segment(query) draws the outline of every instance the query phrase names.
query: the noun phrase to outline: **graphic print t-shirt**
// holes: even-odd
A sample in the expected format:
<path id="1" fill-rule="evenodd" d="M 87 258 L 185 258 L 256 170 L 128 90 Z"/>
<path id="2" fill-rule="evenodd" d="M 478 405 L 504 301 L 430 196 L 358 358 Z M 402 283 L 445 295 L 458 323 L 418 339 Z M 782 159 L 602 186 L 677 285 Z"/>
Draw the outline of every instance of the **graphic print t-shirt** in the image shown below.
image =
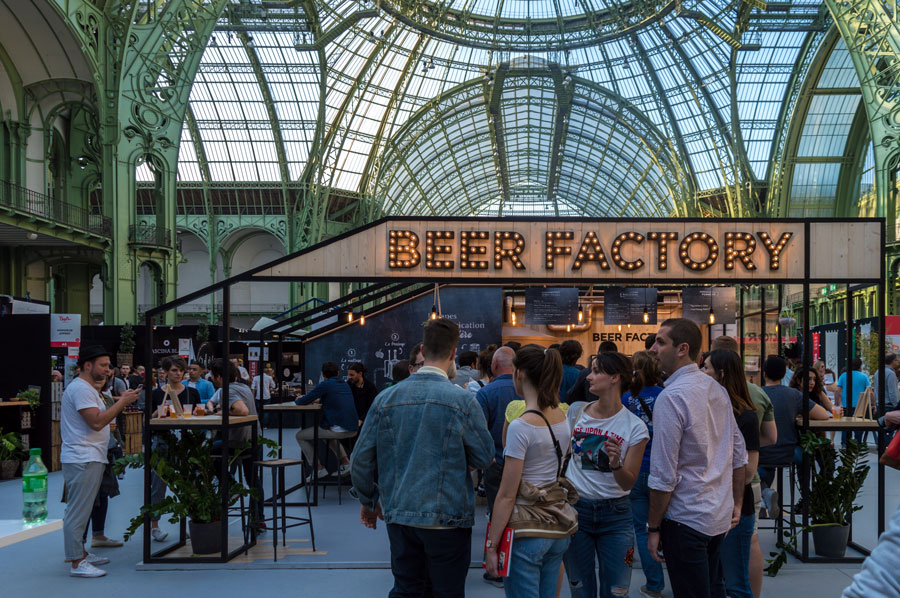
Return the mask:
<path id="1" fill-rule="evenodd" d="M 629 495 L 630 491 L 624 490 L 619 486 L 610 467 L 609 457 L 604 447 L 606 440 L 618 442 L 622 448 L 620 461 L 624 462 L 629 448 L 642 441 L 649 438 L 649 432 L 643 421 L 625 408 L 621 409 L 611 418 L 599 419 L 588 416 L 585 412 L 586 403 L 580 404 L 576 403 L 570 406 L 567 416 L 572 432 L 572 455 L 566 475 L 579 492 L 579 496 L 590 499 L 612 499 Z"/>

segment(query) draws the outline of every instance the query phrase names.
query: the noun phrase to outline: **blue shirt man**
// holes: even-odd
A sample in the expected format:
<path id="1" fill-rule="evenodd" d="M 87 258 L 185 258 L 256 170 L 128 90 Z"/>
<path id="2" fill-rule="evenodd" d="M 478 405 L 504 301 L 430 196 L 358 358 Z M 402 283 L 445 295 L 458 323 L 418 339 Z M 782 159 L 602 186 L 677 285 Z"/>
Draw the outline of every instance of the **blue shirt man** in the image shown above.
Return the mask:
<path id="1" fill-rule="evenodd" d="M 200 404 L 204 405 L 210 401 L 215 391 L 213 384 L 202 377 L 202 368 L 198 362 L 193 361 L 188 368 L 189 379 L 186 383 L 186 386 L 196 389 L 200 397 Z"/>
<path id="2" fill-rule="evenodd" d="M 494 354 L 492 362 L 492 371 L 496 377 L 493 381 L 480 389 L 476 395 L 476 399 L 481 407 L 489 430 L 494 441 L 495 452 L 494 457 L 497 462 L 503 462 L 503 449 L 502 434 L 505 421 L 505 411 L 510 401 L 523 399 L 516 393 L 512 376 L 514 370 L 513 363 L 515 352 L 509 347 L 501 347 Z"/>
<path id="3" fill-rule="evenodd" d="M 851 363 L 852 384 L 851 395 L 849 402 L 848 401 L 847 389 L 851 384 L 847 379 L 847 373 L 845 372 L 840 375 L 837 382 L 837 386 L 841 388 L 842 396 L 842 404 L 845 410 L 845 415 L 853 415 L 847 412 L 853 409 L 861 392 L 865 390 L 869 385 L 868 377 L 858 370 L 861 366 L 861 362 L 858 358 L 854 358 Z"/>

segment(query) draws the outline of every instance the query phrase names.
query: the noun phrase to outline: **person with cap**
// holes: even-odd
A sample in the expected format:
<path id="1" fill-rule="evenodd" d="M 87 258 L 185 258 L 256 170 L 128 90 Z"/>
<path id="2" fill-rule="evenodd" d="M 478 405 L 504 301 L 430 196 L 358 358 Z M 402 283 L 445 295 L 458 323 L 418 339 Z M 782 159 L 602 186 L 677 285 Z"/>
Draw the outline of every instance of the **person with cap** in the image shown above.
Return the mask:
<path id="1" fill-rule="evenodd" d="M 62 398 L 60 429 L 62 444 L 60 458 L 65 486 L 66 508 L 63 520 L 63 532 L 66 561 L 71 563 L 70 575 L 76 577 L 102 577 L 106 572 L 96 566 L 107 563 L 108 559 L 84 551 L 83 538 L 107 463 L 107 451 L 110 435 L 110 424 L 127 406 L 137 400 L 140 389 L 124 390 L 109 409 L 99 393 L 111 371 L 110 353 L 101 346 L 89 346 L 82 351 L 78 361 L 79 374 L 66 389 Z"/>

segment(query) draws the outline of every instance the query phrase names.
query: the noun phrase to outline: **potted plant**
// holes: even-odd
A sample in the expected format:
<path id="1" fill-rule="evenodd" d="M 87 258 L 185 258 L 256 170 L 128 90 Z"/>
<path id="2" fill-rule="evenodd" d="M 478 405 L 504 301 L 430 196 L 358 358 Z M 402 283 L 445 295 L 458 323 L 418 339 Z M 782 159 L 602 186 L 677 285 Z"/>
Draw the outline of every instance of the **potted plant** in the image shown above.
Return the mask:
<path id="1" fill-rule="evenodd" d="M 786 311 L 782 311 L 779 317 L 778 321 L 783 330 L 796 324 L 796 320 L 790 313 Z"/>
<path id="2" fill-rule="evenodd" d="M 135 335 L 133 327 L 129 322 L 122 326 L 120 333 L 120 341 L 116 364 L 119 366 L 126 364 L 133 365 L 133 354 L 135 347 Z"/>
<path id="3" fill-rule="evenodd" d="M 0 479 L 5 480 L 13 479 L 19 467 L 23 450 L 23 446 L 19 437 L 15 432 L 10 432 L 4 433 L 0 428 Z"/>
<path id="4" fill-rule="evenodd" d="M 140 513 L 131 520 L 125 535 L 127 541 L 144 523 L 146 517 L 169 515 L 169 521 L 174 524 L 184 518 L 188 518 L 192 547 L 195 554 L 209 554 L 221 551 L 221 498 L 218 474 L 221 464 L 213 455 L 212 442 L 203 431 L 184 430 L 178 435 L 172 432 L 164 432 L 157 435 L 160 441 L 159 449 L 153 452 L 150 459 L 150 467 L 162 480 L 172 493 L 158 504 L 142 506 Z M 123 457 L 114 462 L 114 470 L 117 474 L 128 468 L 138 469 L 144 467 L 144 455 L 140 453 Z M 240 498 L 254 495 L 256 491 L 246 488 L 235 480 L 230 480 L 228 489 L 228 506 L 235 504 Z M 232 449 L 229 455 L 229 469 L 249 447 L 249 440 L 246 445 Z M 277 448 L 277 443 L 259 436 L 259 444 L 271 448 Z"/>
<path id="5" fill-rule="evenodd" d="M 852 514 L 863 507 L 854 503 L 870 469 L 866 462 L 867 452 L 861 444 L 849 438 L 847 445 L 837 450 L 830 440 L 811 431 L 805 431 L 800 440 L 800 446 L 812 463 L 812 483 L 808 498 L 808 508 L 811 524 L 805 529 L 812 533 L 815 554 L 823 557 L 840 558 L 844 556 L 849 538 L 849 525 Z M 767 573 L 774 577 L 786 561 L 787 551 L 796 551 L 797 538 L 804 528 L 795 524 L 793 512 L 790 520 L 795 533 L 785 532 L 786 541 L 776 543 L 780 551 L 769 553 L 773 558 L 768 561 Z"/>
<path id="6" fill-rule="evenodd" d="M 38 408 L 40 404 L 40 396 L 39 391 L 33 388 L 20 391 L 17 395 L 17 400 L 28 402 L 30 410 L 34 413 Z"/>

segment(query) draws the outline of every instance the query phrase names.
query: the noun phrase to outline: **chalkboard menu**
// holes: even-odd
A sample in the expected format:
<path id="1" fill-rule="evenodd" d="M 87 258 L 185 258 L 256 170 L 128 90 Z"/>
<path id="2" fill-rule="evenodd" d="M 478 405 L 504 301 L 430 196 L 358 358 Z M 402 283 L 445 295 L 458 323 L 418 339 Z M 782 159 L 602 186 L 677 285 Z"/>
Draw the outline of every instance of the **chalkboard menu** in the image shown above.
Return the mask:
<path id="1" fill-rule="evenodd" d="M 526 290 L 525 323 L 529 325 L 556 324 L 564 325 L 577 323 L 578 297 L 578 288 L 554 287 L 549 288 L 531 287 Z"/>
<path id="2" fill-rule="evenodd" d="M 346 375 L 349 364 L 362 361 L 366 368 L 366 378 L 381 388 L 391 381 L 391 370 L 397 361 L 408 359 L 412 347 L 422 341 L 424 323 L 429 319 L 434 303 L 433 295 L 429 294 L 376 315 L 367 316 L 365 325 L 352 325 L 309 341 L 305 347 L 306 379 L 317 383 L 320 379 L 322 363 L 332 361 L 339 365 L 342 378 Z M 502 292 L 501 288 L 453 286 L 440 289 L 441 314 L 461 326 L 458 353 L 469 350 L 478 352 L 491 343 L 500 344 L 502 331 Z"/>
<path id="3" fill-rule="evenodd" d="M 604 325 L 641 324 L 653 325 L 657 324 L 657 288 L 627 288 L 615 287 L 604 289 Z M 645 313 L 648 319 L 644 320 Z"/>
<path id="4" fill-rule="evenodd" d="M 736 293 L 734 287 L 685 287 L 682 292 L 683 310 L 683 317 L 700 324 L 709 324 L 710 310 L 715 315 L 715 324 L 734 324 L 736 320 Z"/>

